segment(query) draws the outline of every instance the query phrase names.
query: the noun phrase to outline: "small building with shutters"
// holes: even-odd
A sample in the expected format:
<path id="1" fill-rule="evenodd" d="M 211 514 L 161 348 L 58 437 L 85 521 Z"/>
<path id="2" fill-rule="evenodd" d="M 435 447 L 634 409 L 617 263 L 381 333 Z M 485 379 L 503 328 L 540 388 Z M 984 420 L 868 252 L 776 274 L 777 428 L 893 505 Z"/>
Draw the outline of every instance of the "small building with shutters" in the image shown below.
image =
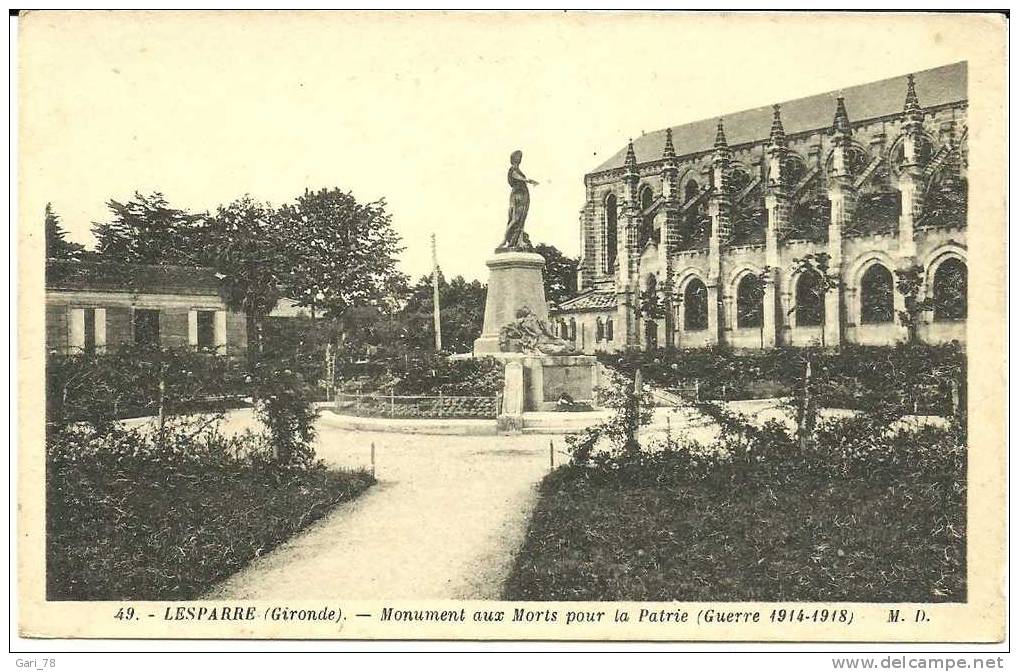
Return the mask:
<path id="1" fill-rule="evenodd" d="M 49 260 L 46 266 L 46 349 L 53 354 L 100 354 L 123 343 L 203 350 L 237 359 L 245 357 L 247 341 L 245 314 L 228 309 L 223 296 L 223 283 L 212 269 L 175 266 L 138 265 L 117 263 Z"/>

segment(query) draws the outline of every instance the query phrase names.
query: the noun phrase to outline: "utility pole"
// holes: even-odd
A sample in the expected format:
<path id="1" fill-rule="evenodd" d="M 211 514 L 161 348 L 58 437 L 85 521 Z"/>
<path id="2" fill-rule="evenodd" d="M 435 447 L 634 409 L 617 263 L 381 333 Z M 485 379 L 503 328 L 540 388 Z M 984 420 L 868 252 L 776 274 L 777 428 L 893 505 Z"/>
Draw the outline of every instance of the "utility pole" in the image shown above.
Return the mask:
<path id="1" fill-rule="evenodd" d="M 432 278 L 433 290 L 433 314 L 435 346 L 436 353 L 442 350 L 441 329 L 439 295 L 439 267 L 437 259 L 436 242 L 436 236 L 432 232 L 431 237 L 433 264 Z"/>

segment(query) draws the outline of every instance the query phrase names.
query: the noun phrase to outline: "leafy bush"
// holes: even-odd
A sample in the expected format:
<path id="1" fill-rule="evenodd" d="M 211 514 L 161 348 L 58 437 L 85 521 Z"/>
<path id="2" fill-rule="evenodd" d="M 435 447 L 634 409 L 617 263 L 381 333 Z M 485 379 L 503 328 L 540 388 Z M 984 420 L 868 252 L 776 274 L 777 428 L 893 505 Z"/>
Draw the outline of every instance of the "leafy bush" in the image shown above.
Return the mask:
<path id="1" fill-rule="evenodd" d="M 47 421 L 51 429 L 58 429 L 75 422 L 84 422 L 96 428 L 106 428 L 121 418 L 158 414 L 161 398 L 165 415 L 185 414 L 200 411 L 215 411 L 241 404 L 240 398 L 247 392 L 242 371 L 236 364 L 225 357 L 184 348 L 156 348 L 131 344 L 125 344 L 98 355 L 51 356 L 47 362 Z"/>
<path id="2" fill-rule="evenodd" d="M 441 355 L 430 355 L 422 357 L 393 362 L 392 373 L 396 380 L 394 392 L 401 395 L 436 395 L 440 392 L 445 395 L 456 396 L 493 396 L 502 391 L 504 376 L 504 367 L 502 362 L 492 357 L 454 359 Z"/>
<path id="3" fill-rule="evenodd" d="M 174 419 L 159 438 L 155 431 L 132 430 L 116 427 L 101 434 L 83 425 L 52 433 L 47 444 L 46 477 L 46 510 L 47 600 L 195 599 L 216 583 L 318 519 L 337 503 L 354 497 L 374 482 L 369 473 L 330 470 L 318 463 L 304 468 L 279 469 L 272 457 L 272 440 L 267 436 L 248 433 L 233 437 L 223 436 L 210 420 Z"/>
<path id="4" fill-rule="evenodd" d="M 814 348 L 778 348 L 744 355 L 723 347 L 672 351 L 660 350 L 642 353 L 642 369 L 650 382 L 666 388 L 677 387 L 688 381 L 698 380 L 700 398 L 706 400 L 731 400 L 794 395 L 801 386 L 806 362 L 811 361 L 815 398 L 819 406 L 847 408 L 894 415 L 918 413 L 948 415 L 953 412 L 952 381 L 956 381 L 963 407 L 965 403 L 966 357 L 959 345 L 900 344 L 893 347 L 847 345 L 837 351 Z M 618 366 L 614 355 L 600 355 L 602 362 L 609 366 Z"/>
<path id="5" fill-rule="evenodd" d="M 718 440 L 707 446 L 681 439 L 638 451 L 601 452 L 557 469 L 545 478 L 525 541 L 506 585 L 505 600 L 767 601 L 964 601 L 966 597 L 966 526 L 965 435 L 959 427 L 897 426 L 865 417 L 822 422 L 810 450 L 804 451 L 779 422 L 758 427 L 712 404 L 702 407 L 722 426 Z"/>
<path id="6" fill-rule="evenodd" d="M 595 390 L 599 403 L 604 407 L 615 410 L 608 420 L 588 427 L 582 433 L 567 436 L 566 441 L 572 460 L 578 464 L 586 464 L 596 455 L 607 454 L 613 456 L 623 453 L 641 452 L 636 437 L 639 427 L 649 425 L 653 415 L 654 405 L 649 387 L 643 384 L 630 361 L 623 357 L 614 362 L 624 370 L 630 369 L 629 375 L 609 368 L 609 383 Z M 605 450 L 600 453 L 594 453 L 600 443 Z"/>
<path id="7" fill-rule="evenodd" d="M 312 403 L 312 397 L 303 376 L 288 369 L 279 370 L 267 365 L 256 366 L 253 377 L 256 415 L 269 431 L 272 440 L 274 460 L 282 466 L 295 466 L 306 467 L 314 461 L 313 443 L 315 436 L 314 420 L 319 416 Z"/>

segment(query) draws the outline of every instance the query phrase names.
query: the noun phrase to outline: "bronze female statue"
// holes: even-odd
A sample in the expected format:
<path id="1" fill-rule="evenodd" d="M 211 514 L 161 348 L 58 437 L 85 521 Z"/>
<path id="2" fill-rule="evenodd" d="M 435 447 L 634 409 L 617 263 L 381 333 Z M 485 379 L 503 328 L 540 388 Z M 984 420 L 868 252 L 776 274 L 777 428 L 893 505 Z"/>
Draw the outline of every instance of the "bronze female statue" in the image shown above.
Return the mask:
<path id="1" fill-rule="evenodd" d="M 528 185 L 538 185 L 537 181 L 529 179 L 523 174 L 519 167 L 522 159 L 522 153 L 519 149 L 511 153 L 511 163 L 507 177 L 511 189 L 508 219 L 504 240 L 495 251 L 529 251 L 533 249 L 527 236 L 523 230 L 529 207 L 530 199 Z"/>

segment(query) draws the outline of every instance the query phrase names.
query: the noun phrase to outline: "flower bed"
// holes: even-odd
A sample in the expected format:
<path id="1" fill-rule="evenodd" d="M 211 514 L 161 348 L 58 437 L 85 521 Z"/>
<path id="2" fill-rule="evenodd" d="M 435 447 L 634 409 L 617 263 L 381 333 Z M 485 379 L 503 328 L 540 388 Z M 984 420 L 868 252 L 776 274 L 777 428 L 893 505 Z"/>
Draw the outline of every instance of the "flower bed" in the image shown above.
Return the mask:
<path id="1" fill-rule="evenodd" d="M 336 411 L 342 414 L 363 417 L 412 418 L 440 419 L 444 418 L 475 419 L 495 418 L 498 411 L 499 401 L 498 397 L 440 396 L 410 396 L 360 395 L 338 394 L 336 402 Z"/>

